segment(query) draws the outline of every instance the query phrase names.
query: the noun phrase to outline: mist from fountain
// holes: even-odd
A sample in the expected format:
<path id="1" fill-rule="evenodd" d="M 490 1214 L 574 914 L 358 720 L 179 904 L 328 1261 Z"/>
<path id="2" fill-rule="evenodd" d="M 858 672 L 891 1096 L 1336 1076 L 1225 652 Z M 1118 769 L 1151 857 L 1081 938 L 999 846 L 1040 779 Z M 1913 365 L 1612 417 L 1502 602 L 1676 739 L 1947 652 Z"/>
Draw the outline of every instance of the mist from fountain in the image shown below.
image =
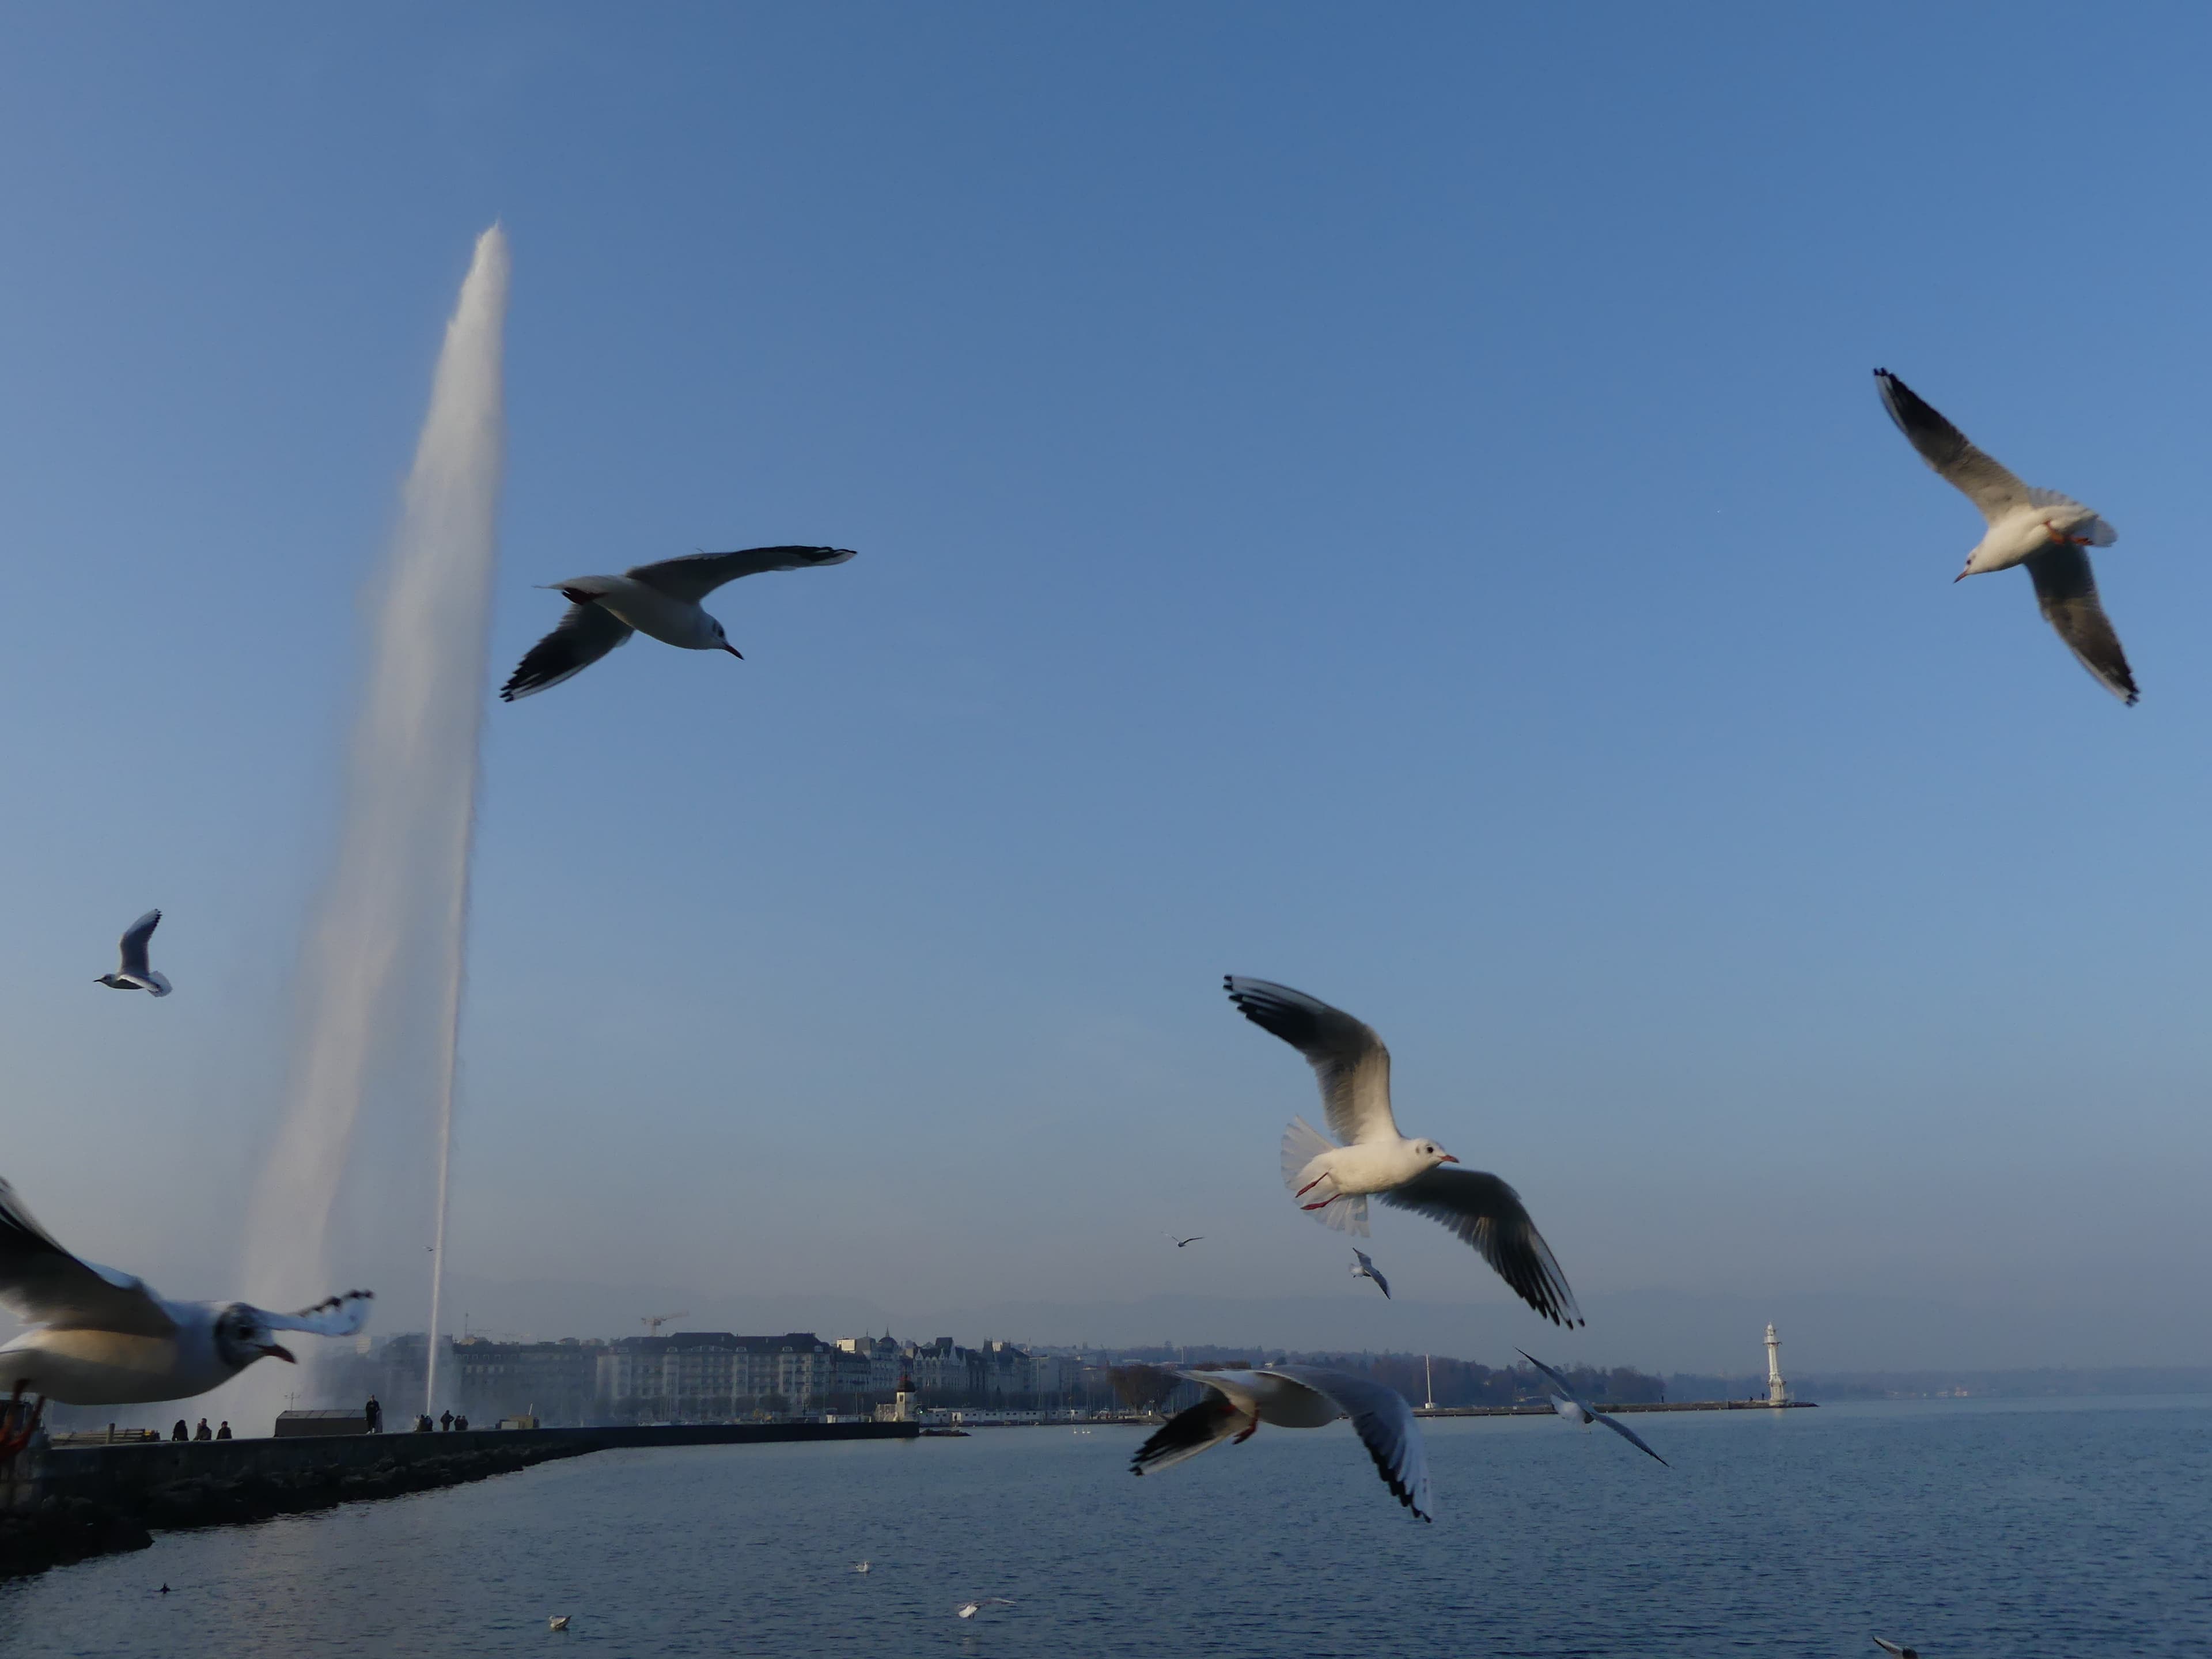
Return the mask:
<path id="1" fill-rule="evenodd" d="M 510 264 L 505 233 L 497 224 L 482 234 L 447 327 L 391 550 L 369 598 L 370 646 L 350 741 L 334 863 L 302 951 L 295 1046 L 284 1115 L 262 1172 L 247 1225 L 247 1295 L 263 1306 L 296 1307 L 422 1257 L 421 1231 L 432 1231 L 429 1357 L 424 1403 L 433 1408 L 470 879 L 504 446 L 502 349 Z M 266 1362 L 246 1373 L 272 1413 L 289 1368 Z M 422 1213 L 427 1185 L 420 1154 L 427 1129 L 435 1154 L 434 1219 Z"/>

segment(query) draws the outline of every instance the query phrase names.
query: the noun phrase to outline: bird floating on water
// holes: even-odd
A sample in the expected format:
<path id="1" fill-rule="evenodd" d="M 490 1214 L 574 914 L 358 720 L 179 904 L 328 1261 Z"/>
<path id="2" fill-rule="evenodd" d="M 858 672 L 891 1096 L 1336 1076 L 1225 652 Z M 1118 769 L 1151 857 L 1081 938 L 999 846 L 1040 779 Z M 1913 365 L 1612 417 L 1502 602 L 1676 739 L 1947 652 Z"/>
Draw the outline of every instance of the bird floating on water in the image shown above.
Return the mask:
<path id="1" fill-rule="evenodd" d="M 865 1575 L 870 1571 L 872 1564 L 869 1560 L 863 1560 L 851 1564 L 851 1569 L 854 1572 Z"/>
<path id="2" fill-rule="evenodd" d="M 1899 1659 L 1920 1659 L 1916 1650 L 1891 1642 L 1877 1636 L 1872 1638 L 1877 1646 Z"/>
<path id="3" fill-rule="evenodd" d="M 119 966 L 116 972 L 96 977 L 95 982 L 119 990 L 145 990 L 157 999 L 169 995 L 173 988 L 167 977 L 149 965 L 149 939 L 161 919 L 162 912 L 157 908 L 141 916 L 128 927 L 119 939 Z"/>
<path id="4" fill-rule="evenodd" d="M 31 1328 L 0 1348 L 0 1386 L 67 1404 L 124 1404 L 182 1399 L 212 1389 L 264 1357 L 295 1363 L 295 1355 L 273 1339 L 279 1330 L 346 1337 L 366 1324 L 372 1292 L 352 1290 L 294 1314 L 276 1313 L 241 1303 L 185 1303 L 164 1299 L 137 1277 L 77 1259 L 42 1229 L 5 1181 L 0 1179 L 0 1304 Z"/>
<path id="5" fill-rule="evenodd" d="M 554 1615 L 549 1616 L 548 1622 L 549 1630 L 557 1632 L 565 1631 L 569 1628 L 571 1615 Z"/>
<path id="6" fill-rule="evenodd" d="M 1213 1390 L 1206 1400 L 1176 1414 L 1143 1443 L 1133 1458 L 1132 1472 L 1137 1475 L 1171 1467 L 1227 1440 L 1240 1443 L 1252 1436 L 1262 1422 L 1285 1428 L 1322 1428 L 1348 1416 L 1386 1486 L 1402 1504 L 1425 1522 L 1434 1516 L 1424 1443 L 1409 1405 L 1394 1390 L 1365 1379 L 1322 1368 L 1285 1365 L 1248 1370 L 1179 1370 L 1176 1374 Z"/>
<path id="7" fill-rule="evenodd" d="M 2090 673 L 2128 705 L 2137 702 L 2138 689 L 2115 632 L 2101 605 L 2086 547 L 2113 545 L 2117 532 L 2091 508 L 2064 495 L 2028 485 L 1967 440 L 1962 433 L 1887 369 L 1874 371 L 1885 409 L 1928 465 L 1974 502 L 1987 526 L 1956 580 L 2027 564 L 2043 615 Z"/>
<path id="8" fill-rule="evenodd" d="M 1554 1370 L 1523 1351 L 1516 1351 L 1551 1380 L 1559 1392 L 1551 1399 L 1555 1412 L 1563 1418 L 1587 1427 L 1590 1422 L 1601 1423 L 1666 1467 L 1672 1467 L 1635 1433 L 1613 1418 L 1595 1409 L 1576 1396 L 1565 1378 Z"/>
<path id="9" fill-rule="evenodd" d="M 1249 1020 L 1298 1049 L 1316 1073 L 1329 1126 L 1347 1145 L 1334 1144 L 1300 1117 L 1292 1119 L 1281 1144 L 1281 1166 L 1285 1182 L 1303 1208 L 1338 1230 L 1366 1237 L 1368 1196 L 1437 1220 L 1479 1252 L 1525 1303 L 1557 1324 L 1583 1323 L 1563 1273 L 1513 1188 L 1492 1173 L 1441 1168 L 1460 1161 L 1431 1140 L 1403 1136 L 1395 1123 L 1389 1094 L 1389 1054 L 1376 1031 L 1352 1016 L 1286 986 L 1231 975 L 1224 981 L 1232 1002 Z"/>
<path id="10" fill-rule="evenodd" d="M 994 1605 L 1012 1606 L 1017 1604 L 1006 1598 L 993 1596 L 968 1601 L 960 1604 L 955 1608 L 955 1617 L 963 1620 L 971 1620 L 985 1609 Z"/>
<path id="11" fill-rule="evenodd" d="M 1356 1260 L 1350 1270 L 1351 1276 L 1372 1280 L 1388 1300 L 1392 1298 L 1387 1278 L 1376 1267 L 1370 1257 L 1355 1246 L 1352 1253 Z"/>
<path id="12" fill-rule="evenodd" d="M 621 574 L 582 576 L 546 585 L 572 601 L 557 626 L 527 653 L 499 695 L 509 702 L 535 694 L 572 678 L 640 632 L 682 648 L 741 653 L 729 643 L 721 623 L 701 608 L 701 601 L 718 586 L 749 574 L 836 565 L 855 557 L 855 550 L 825 547 L 775 546 L 683 556 L 632 568 Z"/>

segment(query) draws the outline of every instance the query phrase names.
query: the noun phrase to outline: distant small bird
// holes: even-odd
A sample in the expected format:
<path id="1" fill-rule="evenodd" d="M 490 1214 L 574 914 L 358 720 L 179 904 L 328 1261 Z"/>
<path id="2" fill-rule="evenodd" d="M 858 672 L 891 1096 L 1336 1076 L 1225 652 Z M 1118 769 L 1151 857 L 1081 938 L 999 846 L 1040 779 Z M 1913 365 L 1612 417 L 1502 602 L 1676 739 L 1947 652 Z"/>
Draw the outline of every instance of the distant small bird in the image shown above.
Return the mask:
<path id="1" fill-rule="evenodd" d="M 168 979 L 149 965 L 149 945 L 151 936 L 161 919 L 162 912 L 157 908 L 139 917 L 122 935 L 119 942 L 120 963 L 118 971 L 100 976 L 94 981 L 118 990 L 146 990 L 157 998 L 167 996 L 173 988 Z"/>
<path id="2" fill-rule="evenodd" d="M 1560 1392 L 1553 1396 L 1553 1409 L 1559 1415 L 1586 1427 L 1593 1421 L 1604 1425 L 1667 1467 L 1672 1467 L 1630 1429 L 1612 1417 L 1599 1412 L 1573 1395 L 1569 1384 L 1558 1372 L 1522 1351 L 1516 1351 L 1551 1380 Z"/>
<path id="3" fill-rule="evenodd" d="M 722 624 L 702 609 L 700 601 L 719 586 L 749 574 L 836 565 L 855 557 L 854 550 L 824 547 L 776 546 L 684 556 L 632 568 L 620 575 L 583 576 L 547 585 L 572 602 L 556 629 L 527 653 L 499 695 L 510 702 L 560 684 L 601 659 L 638 631 L 678 647 L 743 654 L 727 641 Z"/>
<path id="4" fill-rule="evenodd" d="M 1014 1606 L 1014 1602 L 1006 1598 L 993 1596 L 966 1601 L 956 1607 L 955 1616 L 963 1620 L 971 1620 L 986 1608 L 994 1605 Z"/>
<path id="5" fill-rule="evenodd" d="M 169 1586 L 163 1583 L 161 1586 L 158 1593 L 164 1595 L 172 1593 Z"/>
<path id="6" fill-rule="evenodd" d="M 1214 1391 L 1205 1400 L 1174 1416 L 1139 1449 L 1132 1462 L 1133 1474 L 1165 1469 L 1228 1440 L 1240 1443 L 1252 1436 L 1262 1422 L 1285 1428 L 1320 1428 L 1348 1416 L 1385 1484 L 1403 1505 L 1425 1522 L 1434 1513 L 1423 1440 L 1409 1405 L 1394 1389 L 1348 1374 L 1319 1368 L 1285 1365 L 1249 1370 L 1180 1371 L 1176 1374 Z"/>
<path id="7" fill-rule="evenodd" d="M 2090 673 L 2128 705 L 2138 702 L 2137 687 L 2115 632 L 2101 605 L 2086 547 L 2113 545 L 2118 535 L 2092 508 L 2058 492 L 2030 487 L 1968 441 L 1962 433 L 1887 369 L 1874 371 L 1884 407 L 1929 466 L 1973 501 L 1987 526 L 1956 580 L 2027 564 L 2043 615 Z"/>
<path id="8" fill-rule="evenodd" d="M 1460 1162 L 1431 1140 L 1403 1137 L 1395 1122 L 1389 1093 L 1389 1053 L 1375 1030 L 1353 1017 L 1303 993 L 1267 981 L 1232 975 L 1224 981 L 1232 1002 L 1249 1020 L 1300 1051 L 1317 1075 L 1329 1126 L 1347 1145 L 1333 1144 L 1300 1117 L 1291 1121 L 1281 1144 L 1281 1173 L 1301 1207 L 1337 1230 L 1367 1236 L 1367 1197 L 1433 1218 L 1477 1250 L 1525 1303 L 1555 1323 L 1571 1326 L 1583 1322 L 1563 1273 L 1515 1190 L 1495 1174 L 1439 1167 Z"/>
<path id="9" fill-rule="evenodd" d="M 1899 1659 L 1919 1659 L 1917 1650 L 1887 1640 L 1877 1636 L 1872 1638 L 1877 1646 Z"/>
<path id="10" fill-rule="evenodd" d="M 1170 1231 L 1163 1235 L 1168 1237 L 1179 1249 L 1192 1243 L 1200 1242 L 1205 1236 L 1192 1236 L 1188 1237 L 1179 1238 Z"/>
<path id="11" fill-rule="evenodd" d="M 851 1569 L 854 1572 L 865 1575 L 870 1571 L 872 1563 L 866 1559 L 852 1564 Z"/>
<path id="12" fill-rule="evenodd" d="M 1350 1270 L 1352 1277 L 1371 1279 L 1388 1300 L 1392 1298 L 1387 1279 L 1376 1267 L 1371 1259 L 1364 1252 L 1354 1247 L 1353 1251 L 1356 1261 Z"/>
<path id="13" fill-rule="evenodd" d="M 570 1623 L 570 1615 L 549 1616 L 548 1623 L 549 1630 L 557 1632 L 568 1630 Z"/>

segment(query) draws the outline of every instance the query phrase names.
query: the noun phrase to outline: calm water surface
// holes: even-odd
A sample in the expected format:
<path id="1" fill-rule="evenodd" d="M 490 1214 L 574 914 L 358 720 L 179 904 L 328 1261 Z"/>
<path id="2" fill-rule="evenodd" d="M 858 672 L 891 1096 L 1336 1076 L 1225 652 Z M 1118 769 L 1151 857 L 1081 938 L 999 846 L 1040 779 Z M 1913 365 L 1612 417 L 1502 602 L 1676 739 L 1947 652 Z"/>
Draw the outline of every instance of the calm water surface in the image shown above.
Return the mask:
<path id="1" fill-rule="evenodd" d="M 1143 1480 L 1125 1472 L 1134 1430 L 989 1429 L 963 1441 L 602 1453 L 456 1489 L 247 1527 L 161 1536 L 154 1548 L 0 1587 L 0 1652 L 221 1659 L 278 1651 L 336 1656 L 953 1654 L 1395 1659 L 1399 1656 L 1871 1655 L 1870 1631 L 1951 1656 L 2212 1655 L 2212 1400 L 1833 1406 L 1813 1411 L 1642 1417 L 1638 1426 L 1674 1467 L 1663 1469 L 1614 1437 L 1547 1419 L 1449 1420 L 1427 1425 L 1441 1519 L 1422 1527 L 1391 1502 L 1348 1430 L 1273 1431 Z M 968 1625 L 951 1616 L 957 1600 L 990 1594 L 1018 1602 Z M 570 1632 L 550 1633 L 548 1613 L 573 1614 Z"/>

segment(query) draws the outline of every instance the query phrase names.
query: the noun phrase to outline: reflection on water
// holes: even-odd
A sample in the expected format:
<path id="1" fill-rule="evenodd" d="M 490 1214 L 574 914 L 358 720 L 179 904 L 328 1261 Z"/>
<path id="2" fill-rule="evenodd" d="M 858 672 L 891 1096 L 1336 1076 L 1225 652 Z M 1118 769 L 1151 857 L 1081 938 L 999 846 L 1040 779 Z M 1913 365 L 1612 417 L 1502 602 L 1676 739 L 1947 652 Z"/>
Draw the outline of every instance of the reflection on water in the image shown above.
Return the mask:
<path id="1" fill-rule="evenodd" d="M 964 1441 L 605 1453 L 466 1487 L 251 1527 L 167 1536 L 154 1548 L 0 1588 L 0 1651 L 217 1659 L 290 1647 L 330 1655 L 623 1654 L 962 1653 L 1389 1659 L 1408 1655 L 1863 1655 L 1875 1630 L 1947 1656 L 2204 1655 L 2212 1623 L 2212 1400 L 2126 1402 L 1958 1402 L 1642 1419 L 1673 1470 L 1557 1419 L 1447 1421 L 1429 1425 L 1441 1518 L 1424 1528 L 1391 1502 L 1347 1431 L 1273 1431 L 1141 1481 L 1125 1473 L 1137 1431 L 989 1430 Z M 1017 1601 L 969 1625 L 951 1617 L 959 1600 L 996 1594 Z M 548 1632 L 548 1614 L 572 1614 L 568 1632 Z"/>

